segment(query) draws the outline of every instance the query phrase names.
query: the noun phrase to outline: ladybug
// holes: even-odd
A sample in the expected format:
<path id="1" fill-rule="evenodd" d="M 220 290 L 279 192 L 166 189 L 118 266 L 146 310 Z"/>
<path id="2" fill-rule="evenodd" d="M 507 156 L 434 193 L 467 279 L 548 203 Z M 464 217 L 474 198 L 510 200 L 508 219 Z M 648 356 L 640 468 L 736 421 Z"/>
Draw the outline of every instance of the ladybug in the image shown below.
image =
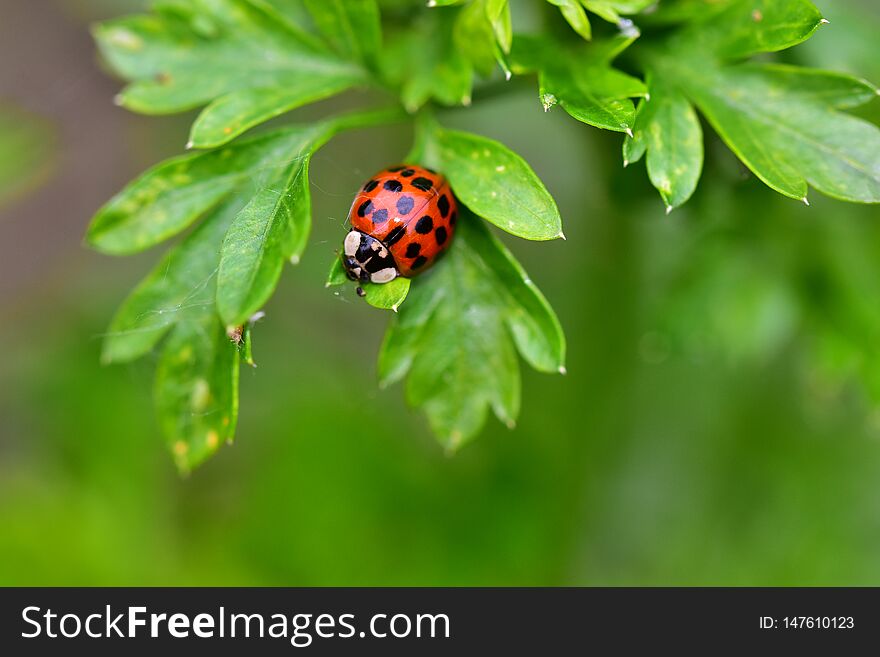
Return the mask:
<path id="1" fill-rule="evenodd" d="M 457 202 L 445 178 L 432 170 L 415 165 L 402 165 L 380 171 L 365 183 L 353 201 L 348 218 L 351 228 L 344 239 L 342 261 L 348 278 L 355 281 L 381 284 L 390 282 L 399 276 L 412 277 L 429 268 L 451 243 L 457 218 Z"/>

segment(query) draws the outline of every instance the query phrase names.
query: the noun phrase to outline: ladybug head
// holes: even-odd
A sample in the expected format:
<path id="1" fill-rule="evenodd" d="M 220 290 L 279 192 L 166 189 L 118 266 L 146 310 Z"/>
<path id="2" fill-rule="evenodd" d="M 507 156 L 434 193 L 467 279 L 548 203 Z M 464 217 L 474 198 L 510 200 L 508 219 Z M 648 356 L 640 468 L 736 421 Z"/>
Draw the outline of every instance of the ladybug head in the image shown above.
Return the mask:
<path id="1" fill-rule="evenodd" d="M 376 283 L 380 284 L 389 282 L 399 275 L 399 271 L 391 254 L 385 245 L 377 239 L 357 230 L 352 230 L 345 236 L 342 260 L 348 277 L 355 281 Z"/>

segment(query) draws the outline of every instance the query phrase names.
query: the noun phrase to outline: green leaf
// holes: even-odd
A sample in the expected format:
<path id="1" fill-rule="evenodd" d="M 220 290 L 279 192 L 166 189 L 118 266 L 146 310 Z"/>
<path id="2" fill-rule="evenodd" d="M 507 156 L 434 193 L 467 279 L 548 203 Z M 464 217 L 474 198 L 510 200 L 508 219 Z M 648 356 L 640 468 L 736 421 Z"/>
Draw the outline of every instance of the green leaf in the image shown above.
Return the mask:
<path id="1" fill-rule="evenodd" d="M 215 279 L 221 243 L 230 223 L 240 209 L 240 202 L 233 200 L 217 209 L 189 236 L 166 254 L 153 270 L 131 293 L 114 316 L 103 341 L 102 361 L 106 363 L 131 361 L 149 352 L 174 323 L 214 307 Z"/>
<path id="2" fill-rule="evenodd" d="M 647 49 L 640 61 L 658 78 L 675 85 L 687 100 L 698 108 L 729 148 L 767 185 L 786 196 L 806 201 L 809 185 L 836 199 L 865 202 L 880 202 L 880 131 L 876 126 L 840 111 L 868 101 L 877 91 L 864 81 L 843 75 L 782 65 L 728 62 L 758 53 L 777 51 L 806 40 L 824 20 L 808 0 L 732 0 L 680 30 L 659 47 Z M 644 147 L 632 142 L 631 156 Z M 686 198 L 687 184 L 678 198 Z"/>
<path id="3" fill-rule="evenodd" d="M 436 126 L 431 131 L 425 157 L 447 176 L 457 198 L 477 214 L 513 235 L 532 240 L 548 240 L 563 237 L 560 216 L 555 201 L 535 173 L 521 157 L 498 142 L 484 137 L 464 132 L 449 130 Z"/>
<path id="4" fill-rule="evenodd" d="M 325 285 L 325 287 L 330 287 L 344 284 L 349 280 L 346 274 L 341 258 L 335 257 L 332 262 Z"/>
<path id="5" fill-rule="evenodd" d="M 492 25 L 496 38 L 497 42 L 504 53 L 509 53 L 511 48 L 512 40 L 512 26 L 510 9 L 508 0 L 487 0 L 485 5 L 486 9 L 487 17 Z"/>
<path id="6" fill-rule="evenodd" d="M 221 443 L 232 439 L 237 419 L 239 358 L 236 345 L 227 337 L 226 332 L 213 312 L 204 312 L 198 316 L 178 323 L 165 344 L 157 367 L 155 381 L 155 401 L 160 425 L 179 471 L 186 473 L 215 452 Z"/>
<path id="7" fill-rule="evenodd" d="M 639 160 L 647 149 L 647 169 L 650 180 L 660 193 L 668 211 L 683 204 L 694 192 L 702 170 L 703 156 L 702 130 L 694 108 L 687 99 L 673 87 L 655 78 L 650 81 L 650 98 L 641 101 L 635 124 L 633 138 L 627 137 L 624 143 L 624 165 Z"/>
<path id="8" fill-rule="evenodd" d="M 267 301 L 276 287 L 284 262 L 291 259 L 298 260 L 305 246 L 311 223 L 311 210 L 308 177 L 309 160 L 313 149 L 327 137 L 327 128 L 320 125 L 298 128 L 298 141 L 290 140 L 289 160 L 291 164 L 278 178 L 268 180 L 232 222 L 221 248 L 217 287 L 217 308 L 224 322 L 234 325 L 243 323 Z"/>
<path id="9" fill-rule="evenodd" d="M 658 5 L 657 0 L 581 0 L 581 3 L 590 11 L 601 17 L 607 21 L 616 24 L 621 25 L 624 20 L 621 15 L 630 15 L 638 13 L 653 5 Z"/>
<path id="10" fill-rule="evenodd" d="M 170 159 L 152 168 L 128 185 L 97 212 L 88 229 L 87 240 L 92 247 L 109 254 L 129 254 L 149 248 L 180 232 L 243 184 L 268 176 L 289 163 L 291 152 L 296 152 L 299 135 L 296 129 L 283 129 L 212 152 L 190 154 Z"/>
<path id="11" fill-rule="evenodd" d="M 566 342 L 561 325 L 550 305 L 524 269 L 506 247 L 486 229 L 482 222 L 470 220 L 464 232 L 470 248 L 477 252 L 494 279 L 499 289 L 504 291 L 508 308 L 506 320 L 520 354 L 535 370 L 551 373 L 565 373 Z"/>
<path id="12" fill-rule="evenodd" d="M 643 82 L 612 67 L 610 62 L 635 40 L 629 37 L 618 37 L 585 45 L 572 49 L 563 48 L 546 38 L 516 37 L 511 60 L 514 70 L 521 72 L 537 70 L 539 74 L 539 96 L 546 111 L 558 103 L 575 119 L 596 127 L 621 132 L 630 132 L 635 118 L 635 107 L 630 98 L 646 95 L 647 90 Z"/>
<path id="13" fill-rule="evenodd" d="M 303 77 L 293 84 L 284 87 L 252 88 L 239 90 L 218 98 L 205 108 L 192 126 L 189 146 L 199 148 L 213 148 L 224 144 L 254 126 L 296 108 L 336 94 L 350 87 L 357 82 L 357 77 L 343 73 L 316 77 Z"/>
<path id="14" fill-rule="evenodd" d="M 549 3 L 558 6 L 562 15 L 572 28 L 576 32 L 586 40 L 592 39 L 592 33 L 590 23 L 585 11 L 579 0 L 548 0 Z"/>
<path id="15" fill-rule="evenodd" d="M 880 129 L 865 121 L 840 112 L 838 106 L 851 106 L 860 97 L 867 97 L 867 89 L 853 93 L 861 82 L 852 78 L 840 85 L 844 76 L 829 76 L 824 90 L 821 81 L 823 76 L 814 72 L 798 73 L 798 69 L 752 64 L 729 66 L 714 66 L 692 62 L 682 87 L 728 146 L 767 185 L 786 196 L 806 200 L 808 184 L 830 196 L 844 200 L 880 203 Z"/>
<path id="16" fill-rule="evenodd" d="M 375 61 L 381 47 L 381 30 L 379 9 L 375 0 L 305 0 L 305 4 L 321 34 L 337 53 L 347 58 L 370 64 Z"/>
<path id="17" fill-rule="evenodd" d="M 410 289 L 411 282 L 410 278 L 398 277 L 393 280 L 384 284 L 363 283 L 361 286 L 365 294 L 365 300 L 372 306 L 381 309 L 397 311 L 406 298 Z"/>
<path id="18" fill-rule="evenodd" d="M 362 75 L 360 67 L 327 51 L 275 12 L 267 3 L 254 0 L 194 0 L 188 3 L 162 3 L 173 8 L 146 15 L 131 16 L 99 24 L 93 32 L 104 58 L 117 73 L 131 82 L 118 98 L 126 108 L 145 113 L 170 113 L 197 107 L 222 96 L 245 89 L 283 88 L 299 85 L 316 85 L 324 78 Z"/>
<path id="19" fill-rule="evenodd" d="M 458 223 L 456 245 L 434 269 L 414 282 L 408 302 L 403 305 L 388 330 L 379 357 L 380 380 L 384 386 L 409 374 L 406 387 L 409 402 L 423 408 L 435 433 L 448 449 L 455 450 L 476 434 L 482 426 L 489 408 L 508 426 L 513 426 L 520 408 L 520 379 L 515 344 L 530 362 L 540 363 L 543 369 L 558 371 L 563 369 L 564 339 L 552 311 L 510 255 L 486 230 L 480 221 L 464 212 Z"/>
<path id="20" fill-rule="evenodd" d="M 695 26 L 694 32 L 703 43 L 711 44 L 711 49 L 724 58 L 744 58 L 759 53 L 779 51 L 801 43 L 811 36 L 823 21 L 822 15 L 809 0 L 738 0 L 731 3 L 728 9 L 713 17 L 709 24 Z"/>
<path id="21" fill-rule="evenodd" d="M 438 11 L 425 13 L 405 29 L 389 34 L 381 61 L 384 77 L 401 88 L 401 100 L 407 111 L 414 112 L 432 98 L 447 106 L 470 104 L 473 81 L 473 68 L 468 60 L 455 46 L 453 35 L 455 17 L 454 12 Z"/>
<path id="22" fill-rule="evenodd" d="M 454 30 L 455 46 L 470 62 L 475 70 L 483 76 L 488 77 L 494 69 L 496 62 L 501 63 L 503 59 L 497 41 L 494 27 L 489 18 L 487 3 L 491 0 L 473 0 L 458 12 Z"/>
<path id="23" fill-rule="evenodd" d="M 368 303 L 376 308 L 397 311 L 406 298 L 410 289 L 411 279 L 402 277 L 398 277 L 388 283 L 383 284 L 359 283 L 365 294 L 364 298 Z M 325 287 L 339 286 L 350 282 L 347 276 L 341 259 L 337 257 L 332 262 Z"/>
<path id="24" fill-rule="evenodd" d="M 308 170 L 311 155 L 338 131 L 396 118 L 397 110 L 378 111 L 354 113 L 306 126 L 292 126 L 286 129 L 286 161 L 263 176 L 264 182 L 232 223 L 221 249 L 217 288 L 217 306 L 222 319 L 229 325 L 242 324 L 268 300 L 276 286 L 285 261 L 297 262 L 305 248 L 311 225 L 311 212 Z"/>

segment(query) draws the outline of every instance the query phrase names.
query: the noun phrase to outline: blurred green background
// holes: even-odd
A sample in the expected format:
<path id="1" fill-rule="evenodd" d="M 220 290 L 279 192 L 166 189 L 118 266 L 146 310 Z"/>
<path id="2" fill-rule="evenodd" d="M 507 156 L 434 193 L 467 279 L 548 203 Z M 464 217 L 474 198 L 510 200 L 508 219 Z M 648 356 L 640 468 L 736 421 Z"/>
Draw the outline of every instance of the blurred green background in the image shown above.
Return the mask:
<path id="1" fill-rule="evenodd" d="M 157 253 L 115 260 L 84 250 L 80 240 L 91 213 L 138 171 L 183 149 L 190 117 L 153 118 L 131 115 L 111 104 L 118 84 L 101 72 L 87 29 L 89 22 L 139 7 L 138 1 L 9 1 L 0 24 L 0 366 L 0 583 L 42 585 L 880 585 L 880 209 L 848 205 L 811 195 L 812 208 L 778 196 L 753 179 L 707 129 L 707 168 L 693 201 L 667 217 L 640 164 L 621 168 L 620 137 L 578 124 L 561 111 L 542 112 L 531 81 L 464 111 L 446 114 L 443 121 L 499 139 L 526 157 L 560 202 L 568 242 L 544 244 L 507 240 L 561 316 L 571 346 L 567 377 L 548 377 L 524 369 L 524 411 L 514 432 L 491 420 L 482 436 L 452 459 L 435 443 L 422 417 L 405 406 L 399 387 L 380 391 L 374 383 L 375 358 L 387 316 L 322 287 L 354 189 L 373 171 L 402 158 L 411 135 L 379 129 L 342 136 L 313 159 L 314 237 L 301 266 L 287 271 L 254 336 L 258 369 L 243 369 L 238 440 L 186 479 L 178 478 L 151 411 L 152 361 L 106 368 L 98 364 L 101 334 L 122 297 L 149 269 Z M 785 56 L 793 62 L 852 71 L 880 83 L 880 11 L 871 1 L 817 2 L 832 24 Z M 355 95 L 299 113 L 323 113 L 360 100 Z M 861 115 L 880 121 L 877 101 Z"/>

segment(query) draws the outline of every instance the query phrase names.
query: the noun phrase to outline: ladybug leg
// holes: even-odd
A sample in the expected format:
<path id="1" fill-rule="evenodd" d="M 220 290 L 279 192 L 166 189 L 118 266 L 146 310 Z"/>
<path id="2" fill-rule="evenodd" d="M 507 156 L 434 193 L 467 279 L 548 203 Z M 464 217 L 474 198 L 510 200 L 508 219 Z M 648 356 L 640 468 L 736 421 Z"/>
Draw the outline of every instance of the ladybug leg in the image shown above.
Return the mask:
<path id="1" fill-rule="evenodd" d="M 356 292 L 359 297 L 364 297 L 366 296 L 366 292 L 359 285 L 356 289 Z"/>

